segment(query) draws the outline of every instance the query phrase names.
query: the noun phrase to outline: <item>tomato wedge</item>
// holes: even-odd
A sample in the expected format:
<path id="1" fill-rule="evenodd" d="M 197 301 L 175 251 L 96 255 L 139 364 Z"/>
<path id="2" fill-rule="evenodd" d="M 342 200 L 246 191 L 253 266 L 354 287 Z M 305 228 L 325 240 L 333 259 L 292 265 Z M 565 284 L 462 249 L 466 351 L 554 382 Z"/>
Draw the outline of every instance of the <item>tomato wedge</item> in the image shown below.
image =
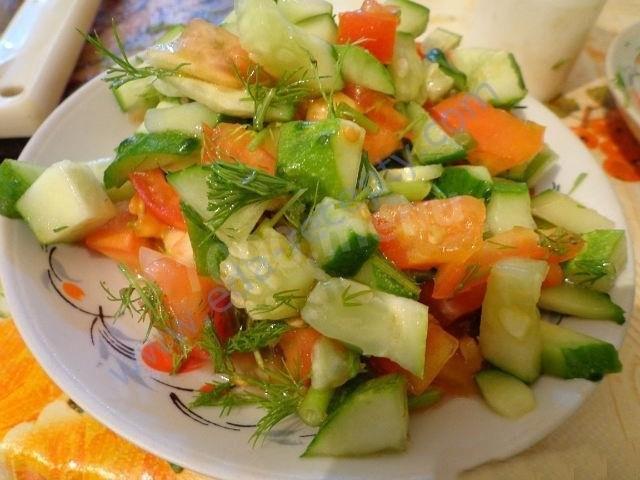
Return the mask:
<path id="1" fill-rule="evenodd" d="M 186 230 L 186 225 L 180 207 L 180 199 L 178 195 L 166 180 L 164 173 L 159 169 L 155 169 L 141 172 L 135 172 L 130 175 L 130 179 L 137 193 L 144 203 L 145 207 L 159 220 L 169 225 L 182 230 Z"/>
<path id="2" fill-rule="evenodd" d="M 272 175 L 276 172 L 276 158 L 268 147 L 268 141 L 256 147 L 251 144 L 255 139 L 256 133 L 248 129 L 246 125 L 224 123 L 220 123 L 213 128 L 203 123 L 203 140 L 202 163 L 212 163 L 218 161 L 241 163 L 253 168 L 262 170 Z"/>
<path id="3" fill-rule="evenodd" d="M 397 10 L 393 7 L 381 5 L 373 0 L 366 0 L 360 10 L 342 13 L 339 15 L 338 44 L 355 43 L 367 50 L 383 63 L 387 64 L 391 62 L 394 50 L 396 30 L 399 23 L 399 16 Z"/>
<path id="4" fill-rule="evenodd" d="M 473 338 L 469 337 L 462 337 L 459 341 L 459 347 L 457 352 L 452 356 L 439 373 L 433 383 L 447 393 L 454 395 L 470 396 L 477 394 L 477 386 L 474 379 L 475 374 L 482 369 L 483 361 L 479 346 Z"/>
<path id="5" fill-rule="evenodd" d="M 468 289 L 450 298 L 444 299 L 439 299 L 433 298 L 433 294 L 434 284 L 430 280 L 423 285 L 420 296 L 420 301 L 429 306 L 430 310 L 439 320 L 444 327 L 447 327 L 460 318 L 481 308 L 486 291 L 486 284 L 479 284 Z"/>
<path id="6" fill-rule="evenodd" d="M 305 380 L 309 378 L 311 370 L 311 361 L 312 353 L 316 342 L 323 336 L 313 328 L 307 327 L 289 331 L 283 334 L 278 344 L 284 355 L 285 364 L 289 372 L 296 378 Z"/>
<path id="7" fill-rule="evenodd" d="M 144 344 L 141 351 L 141 357 L 144 363 L 149 367 L 155 370 L 165 373 L 173 373 L 173 357 L 171 351 L 160 341 L 154 340 Z M 198 347 L 194 347 L 191 351 L 186 359 L 178 368 L 177 373 L 185 373 L 199 368 L 209 361 L 209 356 L 205 351 Z"/>
<path id="8" fill-rule="evenodd" d="M 459 196 L 448 199 L 424 201 L 417 203 L 398 205 L 386 205 L 373 215 L 374 225 L 380 236 L 380 251 L 401 269 L 428 269 L 438 265 L 455 262 L 465 262 L 482 244 L 482 236 L 486 212 L 484 202 L 476 198 L 468 196 Z"/>
<path id="9" fill-rule="evenodd" d="M 144 246 L 149 247 L 151 242 L 136 235 L 135 229 L 132 225 L 135 221 L 136 217 L 128 212 L 122 211 L 118 215 L 102 226 L 92 232 L 85 237 L 84 242 L 87 247 L 119 262 L 121 262 L 133 268 L 137 268 L 138 264 L 138 256 L 140 248 Z"/>

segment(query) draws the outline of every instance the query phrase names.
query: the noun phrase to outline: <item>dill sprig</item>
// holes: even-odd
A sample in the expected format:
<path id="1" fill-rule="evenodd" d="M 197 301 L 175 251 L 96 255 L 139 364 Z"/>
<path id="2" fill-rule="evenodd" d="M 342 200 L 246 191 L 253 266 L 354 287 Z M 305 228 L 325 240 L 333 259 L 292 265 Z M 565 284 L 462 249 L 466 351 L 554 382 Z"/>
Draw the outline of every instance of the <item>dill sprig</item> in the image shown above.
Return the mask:
<path id="1" fill-rule="evenodd" d="M 299 69 L 294 71 L 288 72 L 280 78 L 274 86 L 268 86 L 260 84 L 261 67 L 258 64 L 251 69 L 247 78 L 245 79 L 238 73 L 238 77 L 241 81 L 254 104 L 253 128 L 258 131 L 263 129 L 267 111 L 272 107 L 287 105 L 294 105 L 311 95 L 312 90 L 309 84 L 311 80 L 304 78 L 306 75 L 299 75 L 302 71 Z M 297 77 L 303 77 L 299 80 L 293 80 Z"/>
<path id="2" fill-rule="evenodd" d="M 289 331 L 291 328 L 286 322 L 256 321 L 248 328 L 239 332 L 230 339 L 226 345 L 226 352 L 229 354 L 235 352 L 252 352 L 266 347 L 273 346 L 285 332 Z"/>
<path id="3" fill-rule="evenodd" d="M 274 303 L 270 304 L 260 304 L 251 309 L 249 313 L 256 314 L 264 314 L 272 312 L 283 306 L 287 306 L 294 310 L 298 310 L 298 307 L 292 303 L 296 300 L 306 299 L 307 295 L 301 295 L 299 289 L 290 289 L 274 293 L 272 296 Z"/>
<path id="4" fill-rule="evenodd" d="M 205 323 L 201 339 L 199 343 L 200 347 L 208 353 L 214 365 L 214 369 L 216 373 L 230 375 L 233 373 L 233 366 L 228 358 L 226 350 L 220 341 L 215 331 L 211 320 L 207 320 Z"/>
<path id="5" fill-rule="evenodd" d="M 239 163 L 235 164 L 224 162 L 217 162 L 212 165 L 208 181 L 209 189 L 208 195 L 209 199 L 209 209 L 212 213 L 212 219 L 207 223 L 214 232 L 235 212 L 247 205 L 295 193 L 299 188 L 293 183 L 285 179 L 274 176 Z"/>
<path id="6" fill-rule="evenodd" d="M 186 358 L 191 349 L 184 336 L 175 330 L 176 320 L 174 314 L 164 303 L 164 294 L 156 283 L 134 272 L 121 263 L 119 269 L 127 280 L 128 286 L 121 288 L 116 295 L 107 287 L 105 282 L 101 282 L 101 286 L 106 293 L 108 300 L 120 303 L 113 317 L 118 318 L 127 313 L 133 316 L 138 316 L 138 320 L 143 323 L 148 322 L 148 327 L 145 342 L 154 328 L 174 341 L 173 364 L 174 372 Z"/>
<path id="7" fill-rule="evenodd" d="M 373 290 L 367 289 L 352 293 L 349 293 L 352 285 L 348 285 L 342 293 L 341 296 L 343 306 L 348 307 L 353 307 L 362 306 L 362 302 L 356 300 L 361 297 L 372 293 Z"/>
<path id="8" fill-rule="evenodd" d="M 172 69 L 166 69 L 149 66 L 134 66 L 126 52 L 124 44 L 114 21 L 112 25 L 114 39 L 117 47 L 117 52 L 111 51 L 96 32 L 92 34 L 87 34 L 78 30 L 85 38 L 87 42 L 93 46 L 100 55 L 104 58 L 112 61 L 113 65 L 109 66 L 106 71 L 106 78 L 103 80 L 108 83 L 111 89 L 116 89 L 125 84 L 133 80 L 150 77 L 160 78 L 164 77 L 177 75 L 180 69 L 188 64 L 181 64 Z"/>
<path id="9" fill-rule="evenodd" d="M 564 255 L 569 251 L 569 247 L 582 244 L 583 242 L 581 236 L 568 231 L 560 227 L 554 227 L 556 228 L 545 230 L 540 229 L 536 231 L 539 237 L 539 245 L 548 250 L 552 253 L 560 256 Z"/>

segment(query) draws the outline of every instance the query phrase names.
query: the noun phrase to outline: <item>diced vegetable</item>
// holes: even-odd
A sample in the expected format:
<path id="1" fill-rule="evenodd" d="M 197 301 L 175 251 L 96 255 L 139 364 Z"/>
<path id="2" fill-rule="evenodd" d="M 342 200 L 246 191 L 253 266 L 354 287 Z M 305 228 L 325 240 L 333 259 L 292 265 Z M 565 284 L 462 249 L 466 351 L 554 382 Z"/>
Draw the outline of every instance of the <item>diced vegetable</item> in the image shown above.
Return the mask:
<path id="1" fill-rule="evenodd" d="M 523 99 L 527 93 L 519 66 L 512 54 L 504 51 L 479 48 L 456 48 L 451 53 L 450 57 L 453 64 L 467 75 L 468 85 L 468 91 L 495 106 L 510 108 Z"/>
<path id="2" fill-rule="evenodd" d="M 446 163 L 462 159 L 466 154 L 465 149 L 446 133 L 431 117 L 421 106 L 414 102 L 407 104 L 407 114 L 414 124 L 412 129 L 413 135 L 413 146 L 411 152 L 413 157 L 417 163 L 423 164 Z"/>
<path id="3" fill-rule="evenodd" d="M 127 180 L 131 173 L 154 169 L 159 167 L 164 168 L 178 163 L 184 167 L 191 163 L 195 163 L 199 158 L 201 144 L 199 140 L 189 135 L 176 132 L 165 132 L 150 134 L 137 134 L 125 140 L 117 147 L 115 160 L 106 168 L 104 175 L 104 186 L 108 189 L 122 186 Z"/>
<path id="4" fill-rule="evenodd" d="M 130 199 L 134 195 L 135 191 L 131 183 L 127 181 L 121 187 L 107 189 L 106 192 L 109 197 L 113 202 L 117 202 Z M 113 159 L 109 157 L 105 157 L 87 162 L 86 164 L 92 171 L 97 180 L 102 184 L 104 180 L 104 173 L 111 163 L 112 163 Z"/>
<path id="5" fill-rule="evenodd" d="M 458 34 L 439 27 L 430 32 L 424 39 L 422 43 L 422 49 L 424 52 L 428 52 L 435 48 L 440 50 L 446 53 L 450 50 L 455 49 L 460 43 L 462 39 L 462 36 Z"/>
<path id="6" fill-rule="evenodd" d="M 605 374 L 621 372 L 622 367 L 615 347 L 609 343 L 597 339 L 548 322 L 541 322 L 542 348 L 542 373 L 568 379 L 575 378 L 583 378 L 593 381 L 599 381 Z"/>
<path id="7" fill-rule="evenodd" d="M 609 229 L 613 227 L 613 222 L 592 209 L 585 207 L 566 195 L 554 190 L 547 190 L 532 198 L 532 212 L 534 216 L 571 232 L 580 234 L 600 229 Z"/>
<path id="8" fill-rule="evenodd" d="M 278 343 L 279 348 L 283 351 L 285 365 L 290 374 L 297 378 L 305 381 L 309 379 L 312 367 L 313 354 L 316 344 L 324 337 L 313 328 L 307 327 L 286 331 L 281 337 Z"/>
<path id="9" fill-rule="evenodd" d="M 474 376 L 479 387 L 483 397 L 489 406 L 497 413 L 502 416 L 513 419 L 518 418 L 535 409 L 536 403 L 532 389 L 526 384 L 517 378 L 513 376 L 495 369 L 491 369 L 482 371 Z"/>
<path id="10" fill-rule="evenodd" d="M 496 180 L 493 185 L 491 196 L 487 206 L 487 226 L 490 233 L 494 235 L 510 230 L 517 226 L 526 228 L 535 229 L 536 225 L 531 214 L 531 200 L 528 188 L 525 183 L 518 183 L 505 180 Z"/>
<path id="11" fill-rule="evenodd" d="M 203 148 L 202 159 L 203 163 L 211 163 L 219 161 L 225 161 L 231 163 L 241 163 L 250 167 L 262 170 L 273 175 L 276 169 L 276 153 L 269 150 L 266 146 L 268 138 L 261 145 L 255 145 L 257 134 L 245 125 L 226 123 L 220 123 L 211 129 L 208 125 L 203 125 Z M 270 135 L 271 131 L 267 130 L 265 135 Z"/>
<path id="12" fill-rule="evenodd" d="M 145 117 L 144 124 L 148 132 L 153 133 L 167 131 L 176 131 L 195 136 L 201 135 L 202 131 L 202 125 L 206 124 L 212 127 L 216 125 L 220 118 L 220 114 L 214 112 L 197 102 L 193 102 L 173 107 L 158 109 L 151 109 L 146 112 Z"/>
<path id="13" fill-rule="evenodd" d="M 397 269 L 387 260 L 382 255 L 376 254 L 367 260 L 353 278 L 357 282 L 367 285 L 375 290 L 383 291 L 395 295 L 412 299 L 417 300 L 420 292 L 420 288 L 413 279 L 401 271 Z"/>
<path id="14" fill-rule="evenodd" d="M 431 190 L 431 182 L 427 182 L 420 180 L 414 180 L 410 181 L 395 181 L 387 182 L 387 186 L 392 193 L 402 195 L 412 202 L 424 200 Z"/>
<path id="15" fill-rule="evenodd" d="M 428 181 L 436 179 L 441 176 L 444 170 L 442 166 L 437 164 L 435 165 L 428 165 L 411 167 L 387 169 L 382 172 L 384 179 L 389 182 L 394 181 L 399 182 L 422 181 Z"/>
<path id="16" fill-rule="evenodd" d="M 327 419 L 304 453 L 303 457 L 324 456 L 343 456 L 364 455 L 384 451 L 401 451 L 406 448 L 409 418 L 405 382 L 400 375 L 388 375 L 370 380 L 361 385 L 346 398 Z"/>
<path id="17" fill-rule="evenodd" d="M 336 339 L 360 349 L 363 354 L 389 358 L 419 377 L 423 375 L 427 326 L 427 307 L 412 300 L 373 290 L 366 286 L 353 281 L 339 278 L 332 279 L 318 283 L 311 293 L 302 311 L 302 319 L 325 336 Z"/>
<path id="18" fill-rule="evenodd" d="M 395 93 L 395 87 L 391 76 L 389 72 L 381 62 L 367 50 L 357 45 L 337 45 L 336 50 L 341 59 L 341 72 L 345 81 L 365 87 L 385 94 L 392 95 Z"/>
<path id="19" fill-rule="evenodd" d="M 396 93 L 395 94 L 396 100 L 405 102 L 410 101 L 415 101 L 421 105 L 426 99 L 426 73 L 424 65 L 416 50 L 415 40 L 411 34 L 398 32 L 396 36 L 390 69 Z"/>
<path id="20" fill-rule="evenodd" d="M 389 64 L 394 54 L 395 36 L 399 20 L 392 9 L 378 5 L 375 1 L 365 0 L 362 9 L 339 14 L 338 44 L 356 43 L 371 53 L 384 64 Z"/>
<path id="21" fill-rule="evenodd" d="M 529 161 L 543 149 L 544 127 L 531 122 L 522 120 L 507 112 L 490 106 L 471 94 L 458 94 L 443 101 L 433 107 L 430 111 L 434 118 L 444 129 L 450 135 L 463 132 L 468 133 L 475 140 L 475 145 L 468 152 L 468 159 L 471 164 L 487 166 L 492 176 Z"/>
<path id="22" fill-rule="evenodd" d="M 626 261 L 626 239 L 624 230 L 596 230 L 582 235 L 585 243 L 582 251 L 565 265 L 564 269 L 567 279 L 574 284 L 606 292 L 612 288 L 618 274 L 623 268 Z"/>
<path id="23" fill-rule="evenodd" d="M 291 80 L 306 80 L 310 88 L 317 91 L 341 90 L 342 80 L 336 66 L 335 52 L 330 44 L 319 38 L 311 35 L 296 26 L 284 16 L 272 0 L 239 0 L 235 5 L 238 22 L 238 30 L 241 44 L 269 74 L 277 78 L 287 75 L 293 76 Z"/>
<path id="24" fill-rule="evenodd" d="M 450 62 L 442 51 L 438 49 L 432 49 L 426 53 L 426 60 L 435 63 L 439 66 L 440 71 L 450 77 L 453 81 L 455 88 L 460 91 L 466 91 L 468 82 L 466 74 L 457 68 Z"/>
<path id="25" fill-rule="evenodd" d="M 566 283 L 550 288 L 543 288 L 541 294 L 538 306 L 543 309 L 566 315 L 571 315 L 576 317 L 588 319 L 611 320 L 619 324 L 623 324 L 625 320 L 625 314 L 623 309 L 613 302 L 608 294 L 590 289 L 577 286 Z"/>
<path id="26" fill-rule="evenodd" d="M 143 202 L 147 210 L 155 217 L 162 222 L 175 228 L 185 230 L 186 226 L 180 208 L 180 197 L 166 180 L 163 172 L 159 169 L 155 169 L 139 172 L 133 172 L 130 176 L 130 180 L 137 194 Z"/>
<path id="27" fill-rule="evenodd" d="M 29 187 L 15 204 L 17 211 L 31 228 L 39 242 L 43 244 L 77 241 L 94 229 L 104 224 L 116 214 L 116 209 L 100 183 L 87 165 L 64 160 L 48 167 Z"/>
<path id="28" fill-rule="evenodd" d="M 392 5 L 398 7 L 400 10 L 400 23 L 398 26 L 398 31 L 411 34 L 414 38 L 420 36 L 426 30 L 429 18 L 430 10 L 425 6 L 410 0 L 385 0 L 385 5 Z"/>
<path id="29" fill-rule="evenodd" d="M 352 122 L 340 119 L 331 119 L 318 122 L 291 122 L 283 125 L 279 137 L 277 174 L 307 189 L 305 196 L 309 201 L 319 200 L 327 196 L 340 200 L 350 200 L 354 197 L 356 184 L 360 167 L 362 148 L 365 132 L 363 128 Z"/>
<path id="30" fill-rule="evenodd" d="M 228 255 L 228 249 L 225 243 L 218 239 L 204 223 L 201 216 L 191 207 L 187 204 L 182 204 L 182 212 L 185 219 L 188 235 L 193 251 L 196 268 L 200 275 L 212 277 L 216 279 L 220 279 L 220 264 Z"/>
<path id="31" fill-rule="evenodd" d="M 379 242 L 378 235 L 373 226 L 370 213 L 364 203 L 354 202 L 341 202 L 326 196 L 313 210 L 305 223 L 303 236 L 309 243 L 313 257 L 328 274 L 335 276 L 353 276 L 377 248 Z"/>
<path id="32" fill-rule="evenodd" d="M 482 308 L 482 316 L 480 326 L 480 346 L 484 357 L 494 365 L 528 383 L 534 382 L 540 374 L 541 358 L 540 316 L 537 307 L 541 285 L 547 273 L 547 264 L 542 261 L 517 258 L 511 258 L 500 261 L 493 266 L 487 285 L 487 290 Z"/>
<path id="33" fill-rule="evenodd" d="M 20 214 L 16 209 L 16 203 L 25 192 L 42 173 L 45 169 L 45 167 L 24 162 L 19 162 L 15 160 L 5 159 L 0 165 L 0 215 L 11 218 L 21 218 Z"/>
<path id="34" fill-rule="evenodd" d="M 478 198 L 485 199 L 490 196 L 493 184 L 493 180 L 488 170 L 482 166 L 475 166 L 461 165 L 463 166 L 447 167 L 445 168 L 441 177 L 436 180 L 435 184 L 442 193 L 447 197 L 453 197 L 461 195 L 469 195 Z"/>
<path id="35" fill-rule="evenodd" d="M 549 170 L 558 159 L 558 155 L 547 146 L 545 146 L 542 151 L 535 156 L 532 160 L 524 164 L 515 167 L 502 174 L 508 179 L 519 182 L 525 182 L 530 187 L 535 186 L 538 182 Z"/>
<path id="36" fill-rule="evenodd" d="M 288 20 L 295 23 L 321 15 L 331 15 L 333 11 L 333 8 L 331 3 L 324 0 L 277 0 L 277 7 Z"/>
<path id="37" fill-rule="evenodd" d="M 112 90 L 115 98 L 120 108 L 124 112 L 128 112 L 139 109 L 144 109 L 152 107 L 156 105 L 160 98 L 154 87 L 155 77 L 151 76 L 132 80 Z"/>
<path id="38" fill-rule="evenodd" d="M 485 217 L 485 207 L 482 201 L 472 197 L 463 196 L 444 200 L 433 200 L 412 204 L 392 206 L 387 204 L 374 214 L 374 224 L 380 236 L 380 251 L 401 269 L 428 269 L 440 264 L 454 262 L 463 262 L 482 244 L 482 234 Z"/>
<path id="39" fill-rule="evenodd" d="M 322 337 L 315 343 L 312 354 L 311 363 L 311 387 L 317 389 L 334 389 L 342 385 L 357 374 L 360 369 L 359 355 L 335 341 L 325 337 Z"/>
<path id="40" fill-rule="evenodd" d="M 427 61 L 425 61 L 426 91 L 426 101 L 432 104 L 439 102 L 449 93 L 454 86 L 454 80 L 450 76 L 445 74 L 441 69 L 438 63 Z"/>
<path id="41" fill-rule="evenodd" d="M 307 18 L 295 24 L 308 34 L 315 36 L 331 44 L 335 44 L 337 42 L 338 28 L 332 15 L 330 14 L 322 14 Z"/>
<path id="42" fill-rule="evenodd" d="M 220 276 L 225 286 L 231 293 L 231 300 L 236 307 L 245 308 L 250 316 L 257 320 L 276 320 L 290 318 L 296 316 L 303 305 L 316 280 L 318 273 L 314 264 L 296 248 L 290 244 L 284 236 L 270 228 L 262 227 L 246 240 L 229 245 L 229 255 L 220 265 Z"/>

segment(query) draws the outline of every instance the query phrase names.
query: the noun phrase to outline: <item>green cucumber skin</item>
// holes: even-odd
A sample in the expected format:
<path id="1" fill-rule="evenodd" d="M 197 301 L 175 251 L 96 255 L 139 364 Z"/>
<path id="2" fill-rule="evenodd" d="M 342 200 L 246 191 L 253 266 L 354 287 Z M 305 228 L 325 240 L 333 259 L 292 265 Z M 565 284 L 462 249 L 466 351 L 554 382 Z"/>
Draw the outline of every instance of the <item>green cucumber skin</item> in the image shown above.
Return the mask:
<path id="1" fill-rule="evenodd" d="M 199 155 L 201 144 L 200 140 L 184 133 L 174 132 L 164 132 L 152 134 L 136 134 L 123 141 L 116 149 L 116 157 L 109 167 L 104 172 L 104 184 L 106 189 L 119 187 L 127 181 L 130 174 L 136 171 L 142 171 L 169 165 L 181 159 L 188 159 L 192 156 L 196 160 Z"/>
<path id="2" fill-rule="evenodd" d="M 388 95 L 395 95 L 395 89 L 393 81 L 390 73 L 379 60 L 366 50 L 356 45 L 336 45 L 335 48 L 340 58 L 342 58 L 342 65 L 341 72 L 345 81 L 357 84 Z"/>
<path id="3" fill-rule="evenodd" d="M 374 289 L 386 292 L 395 295 L 416 300 L 418 300 L 421 290 L 419 285 L 414 282 L 411 278 L 403 272 L 397 269 L 387 260 L 382 255 L 378 254 L 371 257 L 354 277 L 354 280 L 367 285 Z"/>
<path id="4" fill-rule="evenodd" d="M 44 171 L 44 167 L 14 160 L 6 159 L 0 165 L 0 215 L 10 218 L 18 219 L 22 217 L 16 208 L 16 203 L 23 194 L 40 175 Z"/>
<path id="5" fill-rule="evenodd" d="M 301 457 L 332 456 L 360 456 L 385 451 L 404 451 L 406 448 L 409 416 L 406 389 L 406 380 L 398 374 L 391 374 L 369 380 L 359 385 L 340 402 L 331 412 Z M 397 416 L 392 421 L 400 424 L 393 426 L 399 427 L 399 438 L 371 451 L 354 451 L 354 447 L 348 439 L 346 445 L 343 439 L 345 435 L 336 434 L 347 427 L 350 433 L 360 434 L 365 438 L 368 434 L 380 437 L 387 432 L 376 431 L 376 427 L 385 420 L 385 415 L 392 415 Z M 370 417 L 366 425 L 355 425 L 349 424 L 353 413 L 361 407 L 370 409 L 369 404 L 384 395 L 392 398 L 385 398 L 386 403 L 393 402 L 396 411 L 383 410 L 372 412 L 377 418 Z"/>
<path id="6" fill-rule="evenodd" d="M 599 381 L 605 374 L 621 372 L 622 368 L 617 351 L 613 345 L 595 338 L 575 332 L 558 325 L 542 322 L 541 328 L 542 340 L 542 372 L 546 374 L 566 379 L 582 378 L 593 381 Z"/>
<path id="7" fill-rule="evenodd" d="M 464 168 L 453 167 L 445 168 L 442 176 L 435 182 L 439 189 L 449 198 L 462 195 L 469 195 L 478 198 L 487 200 L 491 194 L 493 186 L 492 182 L 481 179 L 475 176 L 468 170 Z"/>
<path id="8" fill-rule="evenodd" d="M 430 15 L 430 10 L 425 6 L 410 0 L 387 0 L 383 3 L 387 5 L 392 5 L 400 8 L 400 23 L 398 27 L 399 32 L 407 33 L 411 35 L 415 38 L 423 34 L 427 27 Z"/>
<path id="9" fill-rule="evenodd" d="M 197 271 L 200 275 L 213 277 L 215 279 L 220 279 L 220 263 L 226 259 L 228 255 L 228 247 L 214 235 L 206 226 L 199 215 L 193 208 L 182 202 L 181 208 L 187 226 L 187 230 L 192 247 Z"/>
<path id="10" fill-rule="evenodd" d="M 333 276 L 349 277 L 355 275 L 370 256 L 377 250 L 379 243 L 378 237 L 373 235 L 360 235 L 353 232 L 348 238 L 348 240 L 338 247 L 330 260 L 322 265 L 324 271 Z"/>
<path id="11" fill-rule="evenodd" d="M 605 320 L 611 320 L 620 325 L 625 322 L 625 313 L 623 309 L 612 301 L 609 295 L 605 293 L 565 283 L 559 286 L 542 289 L 540 299 L 538 303 L 540 308 L 558 313 L 586 319 Z"/>

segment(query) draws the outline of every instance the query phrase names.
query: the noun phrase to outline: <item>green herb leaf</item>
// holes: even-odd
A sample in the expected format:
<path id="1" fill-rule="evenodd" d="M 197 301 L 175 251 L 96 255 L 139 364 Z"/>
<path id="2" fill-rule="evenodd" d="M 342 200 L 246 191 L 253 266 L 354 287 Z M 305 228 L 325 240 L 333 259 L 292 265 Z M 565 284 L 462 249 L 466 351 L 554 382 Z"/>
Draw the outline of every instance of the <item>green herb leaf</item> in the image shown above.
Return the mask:
<path id="1" fill-rule="evenodd" d="M 298 310 L 297 306 L 292 303 L 296 300 L 307 299 L 306 295 L 301 295 L 299 289 L 291 289 L 289 290 L 284 290 L 276 293 L 272 296 L 274 303 L 270 304 L 260 304 L 250 310 L 250 313 L 257 314 L 266 314 L 274 311 L 282 306 L 287 306 L 294 310 Z"/>
<path id="2" fill-rule="evenodd" d="M 227 353 L 238 352 L 252 352 L 266 347 L 275 345 L 282 335 L 291 329 L 291 328 L 286 322 L 256 321 L 248 328 L 239 332 L 231 338 L 229 340 L 226 346 Z"/>
<path id="3" fill-rule="evenodd" d="M 367 289 L 352 293 L 349 293 L 352 285 L 348 285 L 342 293 L 341 296 L 343 306 L 348 307 L 353 307 L 362 306 L 362 303 L 356 300 L 357 299 L 364 296 L 368 294 L 372 294 L 374 292 L 370 289 Z"/>
<path id="4" fill-rule="evenodd" d="M 206 320 L 204 327 L 202 337 L 199 344 L 201 348 L 205 350 L 209 355 L 213 362 L 215 372 L 222 374 L 229 374 L 233 371 L 233 367 L 227 356 L 225 348 L 222 345 L 216 334 L 211 320 Z"/>
<path id="5" fill-rule="evenodd" d="M 571 188 L 568 193 L 568 195 L 569 195 L 573 194 L 582 183 L 587 177 L 589 175 L 585 172 L 581 172 L 576 178 Z"/>

